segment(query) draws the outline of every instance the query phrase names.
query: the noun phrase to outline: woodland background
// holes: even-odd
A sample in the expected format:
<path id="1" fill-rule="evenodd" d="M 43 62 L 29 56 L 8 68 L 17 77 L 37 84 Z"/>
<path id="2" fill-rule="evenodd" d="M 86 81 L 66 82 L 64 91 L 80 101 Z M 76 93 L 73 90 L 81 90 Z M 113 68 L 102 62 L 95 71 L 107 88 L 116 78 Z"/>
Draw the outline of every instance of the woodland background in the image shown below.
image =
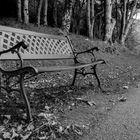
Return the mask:
<path id="1" fill-rule="evenodd" d="M 91 40 L 96 39 L 100 39 L 110 43 L 111 44 L 115 42 L 122 44 L 124 44 L 127 38 L 132 26 L 136 21 L 133 17 L 137 14 L 140 7 L 140 0 L 6 0 L 1 2 L 0 9 L 0 17 L 15 17 L 18 21 L 26 24 L 33 23 L 38 25 L 38 26 L 42 25 L 47 26 L 56 27 L 60 28 L 64 30 L 68 33 L 69 31 L 73 33 L 88 36 Z"/>

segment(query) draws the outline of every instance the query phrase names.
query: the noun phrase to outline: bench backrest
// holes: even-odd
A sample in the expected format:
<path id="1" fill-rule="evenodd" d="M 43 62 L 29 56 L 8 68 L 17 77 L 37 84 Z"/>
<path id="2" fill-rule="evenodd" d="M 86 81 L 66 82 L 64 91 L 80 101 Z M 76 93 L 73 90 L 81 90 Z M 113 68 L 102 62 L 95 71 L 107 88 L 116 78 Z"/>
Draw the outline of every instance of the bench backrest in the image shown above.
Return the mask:
<path id="1" fill-rule="evenodd" d="M 23 59 L 40 59 L 52 59 L 69 58 L 73 58 L 72 46 L 70 44 L 67 38 L 63 36 L 50 35 L 26 30 L 18 29 L 10 27 L 4 26 L 0 26 L 0 51 L 6 50 L 17 44 L 18 42 L 23 41 L 27 44 L 28 44 L 29 47 L 25 51 L 22 47 L 20 51 L 20 52 Z M 16 59 L 18 58 L 16 54 L 14 55 L 10 53 L 0 56 L 1 61 L 2 60 L 9 59 Z"/>

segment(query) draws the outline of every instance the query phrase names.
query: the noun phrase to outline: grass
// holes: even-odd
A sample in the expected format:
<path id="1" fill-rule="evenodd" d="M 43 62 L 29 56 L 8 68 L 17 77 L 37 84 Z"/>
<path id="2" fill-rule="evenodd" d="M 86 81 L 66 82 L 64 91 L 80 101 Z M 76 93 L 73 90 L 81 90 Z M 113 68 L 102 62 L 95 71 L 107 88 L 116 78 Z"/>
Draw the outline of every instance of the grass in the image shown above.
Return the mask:
<path id="1" fill-rule="evenodd" d="M 70 37 L 73 43 L 74 47 L 76 51 L 80 51 L 85 50 L 92 47 L 98 46 L 101 51 L 95 53 L 97 58 L 103 58 L 107 64 L 98 66 L 97 72 L 99 76 L 102 86 L 106 91 L 105 93 L 101 92 L 97 87 L 97 84 L 95 78 L 91 76 L 83 77 L 78 77 L 76 84 L 74 87 L 69 86 L 71 81 L 72 76 L 72 72 L 62 72 L 50 74 L 46 74 L 42 76 L 38 76 L 35 83 L 27 82 L 26 84 L 26 88 L 31 105 L 34 122 L 27 125 L 24 120 L 26 114 L 20 109 L 24 107 L 21 96 L 16 93 L 9 95 L 1 94 L 0 100 L 1 108 L 3 108 L 5 114 L 1 115 L 0 128 L 0 138 L 11 138 L 11 137 L 19 139 L 48 139 L 73 140 L 77 139 L 83 140 L 92 131 L 97 124 L 102 122 L 106 117 L 109 111 L 112 110 L 115 105 L 120 102 L 119 99 L 127 94 L 128 87 L 136 87 L 140 79 L 140 72 L 139 74 L 140 67 L 139 56 L 135 56 L 128 50 L 124 47 L 117 44 L 111 46 L 99 40 L 91 41 L 86 37 L 78 35 L 70 34 Z M 54 34 L 58 34 L 59 29 L 47 27 L 38 27 L 32 24 L 28 25 L 19 24 L 15 20 L 3 19 L 0 20 L 0 24 L 3 25 L 21 28 L 35 31 L 49 33 Z M 7 96 L 11 97 L 19 103 L 20 107 L 12 106 L 9 103 Z M 89 56 L 85 54 L 78 59 L 85 61 L 89 61 Z M 45 76 L 46 81 L 42 81 L 44 76 Z"/>

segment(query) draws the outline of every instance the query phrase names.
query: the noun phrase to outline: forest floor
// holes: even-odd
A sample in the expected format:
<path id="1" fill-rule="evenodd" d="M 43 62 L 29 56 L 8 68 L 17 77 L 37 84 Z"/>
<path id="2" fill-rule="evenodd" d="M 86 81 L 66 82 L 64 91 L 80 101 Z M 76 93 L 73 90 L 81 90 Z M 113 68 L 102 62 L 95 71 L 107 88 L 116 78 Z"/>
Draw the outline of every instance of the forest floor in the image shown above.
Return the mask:
<path id="1" fill-rule="evenodd" d="M 56 140 L 103 140 L 118 140 L 129 139 L 131 140 L 140 139 L 139 132 L 139 128 L 138 124 L 140 123 L 139 116 L 139 100 L 140 64 L 140 57 L 133 54 L 125 48 L 116 44 L 110 46 L 103 42 L 98 40 L 94 41 L 90 41 L 85 37 L 72 34 L 70 36 L 74 44 L 75 50 L 80 51 L 96 46 L 101 50 L 95 54 L 97 58 L 101 58 L 106 61 L 106 65 L 102 65 L 98 66 L 97 73 L 101 82 L 101 85 L 105 92 L 98 89 L 95 77 L 89 76 L 85 77 L 79 76 L 74 87 L 69 86 L 72 79 L 72 72 L 63 72 L 47 74 L 37 77 L 34 84 L 30 81 L 26 83 L 26 89 L 31 105 L 34 122 L 28 124 L 24 121 L 26 114 L 20 109 L 24 106 L 20 96 L 16 92 L 12 95 L 2 94 L 0 96 L 0 108 L 3 112 L 1 110 L 0 121 L 0 139 L 8 139 L 12 138 L 23 139 L 40 139 L 47 140 L 51 139 Z M 5 21 L 1 20 L 0 24 L 2 25 L 13 26 L 26 29 L 53 34 L 58 34 L 58 29 L 54 28 L 39 27 L 39 28 L 32 25 L 27 26 L 13 23 L 7 20 Z M 16 98 L 16 100 L 20 105 L 19 109 L 9 103 L 8 96 Z M 79 60 L 85 61 L 89 61 L 89 56 L 83 55 Z"/>

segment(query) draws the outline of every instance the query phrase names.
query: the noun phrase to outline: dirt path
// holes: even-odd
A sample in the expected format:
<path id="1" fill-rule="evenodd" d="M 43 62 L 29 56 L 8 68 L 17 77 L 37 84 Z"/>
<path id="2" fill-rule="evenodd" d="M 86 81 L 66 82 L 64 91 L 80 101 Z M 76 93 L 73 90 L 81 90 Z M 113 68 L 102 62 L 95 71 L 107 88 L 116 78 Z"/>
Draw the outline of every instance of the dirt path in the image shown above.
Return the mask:
<path id="1" fill-rule="evenodd" d="M 95 127 L 91 132 L 91 135 L 85 140 L 140 140 L 140 86 L 139 88 L 131 89 L 129 91 L 126 102 L 122 102 L 117 105 L 116 106 L 109 114 L 107 118 L 100 124 Z"/>

